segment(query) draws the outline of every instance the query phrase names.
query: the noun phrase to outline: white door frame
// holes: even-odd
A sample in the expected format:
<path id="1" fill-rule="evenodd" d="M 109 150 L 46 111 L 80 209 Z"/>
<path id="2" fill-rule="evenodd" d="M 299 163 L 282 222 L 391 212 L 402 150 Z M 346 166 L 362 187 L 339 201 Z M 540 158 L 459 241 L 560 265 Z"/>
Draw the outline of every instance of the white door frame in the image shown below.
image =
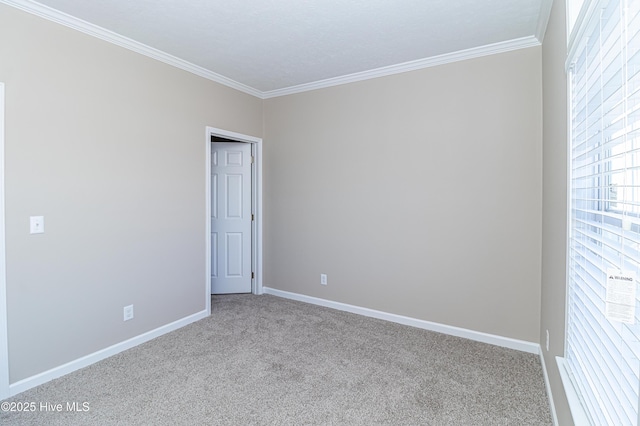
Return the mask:
<path id="1" fill-rule="evenodd" d="M 7 312 L 6 271 L 5 220 L 5 208 L 4 201 L 5 197 L 4 178 L 4 136 L 5 132 L 4 125 L 4 100 L 5 88 L 4 83 L 0 82 L 0 400 L 10 397 L 9 386 L 8 335 Z"/>
<path id="2" fill-rule="evenodd" d="M 263 293 L 262 274 L 262 151 L 262 139 L 255 137 L 212 127 L 206 127 L 206 173 L 205 177 L 206 205 L 206 307 L 209 315 L 211 311 L 210 303 L 211 299 L 211 136 L 216 136 L 239 142 L 250 143 L 252 147 L 252 155 L 254 159 L 252 166 L 252 212 L 254 219 L 252 226 L 252 270 L 255 275 L 252 281 L 252 293 L 258 295 Z"/>

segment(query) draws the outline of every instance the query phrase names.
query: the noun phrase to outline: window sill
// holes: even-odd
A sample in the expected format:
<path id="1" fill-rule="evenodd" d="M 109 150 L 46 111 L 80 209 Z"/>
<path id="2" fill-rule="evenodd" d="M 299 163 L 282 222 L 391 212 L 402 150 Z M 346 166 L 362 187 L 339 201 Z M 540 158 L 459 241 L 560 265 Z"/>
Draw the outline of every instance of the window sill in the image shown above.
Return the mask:
<path id="1" fill-rule="evenodd" d="M 571 375 L 565 358 L 561 357 L 556 357 L 556 361 L 558 366 L 561 378 L 573 420 L 575 425 L 590 425 L 592 424 L 581 402 L 576 389 L 571 379 Z"/>

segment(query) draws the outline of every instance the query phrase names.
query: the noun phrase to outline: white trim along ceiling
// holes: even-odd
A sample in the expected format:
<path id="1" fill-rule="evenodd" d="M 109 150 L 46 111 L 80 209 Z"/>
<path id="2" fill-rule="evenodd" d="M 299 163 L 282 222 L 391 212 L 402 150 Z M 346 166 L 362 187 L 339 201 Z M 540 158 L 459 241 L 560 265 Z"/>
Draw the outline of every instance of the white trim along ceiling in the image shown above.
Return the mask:
<path id="1" fill-rule="evenodd" d="M 44 0 L 40 3 L 32 0 L 0 0 L 0 2 L 128 49 L 232 88 L 263 99 L 287 95 L 421 69 L 464 60 L 541 45 L 550 15 L 552 0 L 518 0 L 518 5 L 526 5 L 531 10 L 535 19 L 526 35 L 476 46 L 449 51 L 425 57 L 382 66 L 369 67 L 362 71 L 341 73 L 331 77 L 317 79 L 299 84 L 291 84 L 273 89 L 258 89 L 255 84 L 243 83 L 240 78 L 231 78 L 213 70 L 212 67 L 205 67 L 162 50 L 87 21 L 44 4 L 58 7 L 77 8 L 82 6 L 90 9 L 98 6 L 92 2 L 83 2 L 79 0 Z M 482 3 L 483 7 L 489 10 L 488 16 L 497 14 L 508 6 L 515 7 L 513 0 L 488 0 Z M 464 4 L 473 5 L 473 0 L 459 0 L 460 4 L 446 0 L 439 0 L 428 4 L 434 14 L 445 7 L 464 9 Z M 358 3 L 365 13 L 373 14 L 370 9 L 374 6 L 384 7 L 387 0 L 371 0 L 375 3 Z M 402 4 L 406 8 L 416 7 L 423 3 L 412 0 L 405 0 L 406 4 L 391 2 L 398 9 Z M 344 0 L 332 0 L 335 4 L 347 6 L 352 3 Z M 193 5 L 203 7 L 209 2 L 198 0 Z M 282 5 L 293 9 L 295 3 L 285 1 Z M 172 4 L 171 0 L 165 0 L 159 3 L 166 7 Z M 246 22 L 252 17 L 242 16 L 241 22 Z M 310 1 L 308 7 L 319 7 Z M 298 32 L 304 32 L 308 28 L 298 28 Z M 253 22 L 262 23 L 257 16 Z M 273 27 L 283 27 L 274 22 Z M 347 23 L 351 25 L 358 20 L 354 20 Z M 216 27 L 216 22 L 211 22 L 212 27 Z M 225 10 L 233 5 L 228 3 Z M 473 22 L 482 26 L 483 22 Z M 113 22 L 117 21 L 114 14 Z M 369 33 L 375 35 L 375 30 Z"/>

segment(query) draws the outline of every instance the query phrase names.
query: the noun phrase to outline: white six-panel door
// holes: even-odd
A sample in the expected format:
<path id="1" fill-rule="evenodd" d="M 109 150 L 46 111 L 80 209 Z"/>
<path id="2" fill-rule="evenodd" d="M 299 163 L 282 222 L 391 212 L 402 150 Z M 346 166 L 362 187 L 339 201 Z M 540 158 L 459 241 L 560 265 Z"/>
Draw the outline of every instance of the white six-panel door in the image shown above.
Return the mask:
<path id="1" fill-rule="evenodd" d="M 252 289 L 251 264 L 251 219 L 251 143 L 242 143 L 211 142 L 211 285 L 211 294 L 242 293 L 250 293 Z"/>

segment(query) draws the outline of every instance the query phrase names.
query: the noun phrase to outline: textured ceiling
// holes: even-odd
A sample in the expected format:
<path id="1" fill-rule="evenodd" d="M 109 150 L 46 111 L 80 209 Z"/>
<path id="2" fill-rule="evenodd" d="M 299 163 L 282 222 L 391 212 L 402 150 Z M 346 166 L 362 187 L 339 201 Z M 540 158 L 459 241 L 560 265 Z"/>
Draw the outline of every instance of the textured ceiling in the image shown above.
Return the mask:
<path id="1" fill-rule="evenodd" d="M 38 0 L 42 4 L 169 54 L 262 92 L 267 92 L 319 81 L 506 41 L 536 36 L 546 0 L 202 0 Z"/>

